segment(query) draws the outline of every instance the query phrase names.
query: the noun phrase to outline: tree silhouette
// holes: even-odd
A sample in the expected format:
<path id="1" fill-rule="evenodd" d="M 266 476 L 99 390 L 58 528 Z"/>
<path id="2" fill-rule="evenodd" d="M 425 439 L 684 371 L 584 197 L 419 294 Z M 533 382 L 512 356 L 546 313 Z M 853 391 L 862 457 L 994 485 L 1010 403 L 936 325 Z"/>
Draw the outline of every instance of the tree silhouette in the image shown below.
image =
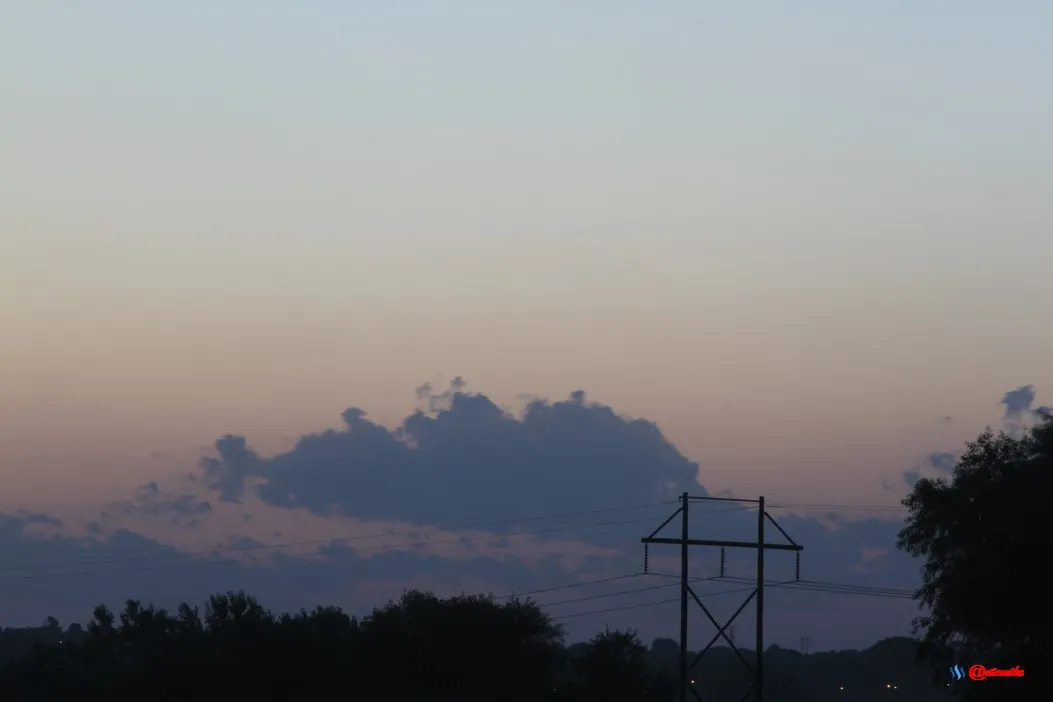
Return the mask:
<path id="1" fill-rule="evenodd" d="M 612 631 L 608 629 L 598 634 L 570 659 L 571 680 L 564 690 L 564 698 L 582 702 L 637 702 L 643 700 L 657 700 L 667 702 L 673 699 L 674 687 L 671 677 L 654 669 L 649 661 L 648 650 L 640 641 L 634 631 Z"/>
<path id="2" fill-rule="evenodd" d="M 0 700 L 14 702 L 65 699 L 160 700 L 164 702 L 193 702 L 247 698 L 252 700 L 327 699 L 337 694 L 355 699 L 415 702 L 422 700 L 530 700 L 564 702 L 673 699 L 672 680 L 680 650 L 674 641 L 658 640 L 647 651 L 632 632 L 604 631 L 587 643 L 563 647 L 561 633 L 532 602 L 496 603 L 488 597 L 468 596 L 444 599 L 412 591 L 360 621 L 331 606 L 274 616 L 244 593 L 225 593 L 210 599 L 201 610 L 184 604 L 170 612 L 131 600 L 117 614 L 98 607 L 87 632 L 71 624 L 65 633 L 48 626 L 0 631 L 0 657 L 11 662 L 0 670 Z M 890 699 L 886 682 L 897 682 L 897 698 L 917 702 L 946 702 L 949 690 L 935 687 L 924 670 L 912 667 L 918 642 L 903 637 L 884 641 L 867 650 L 803 654 L 773 646 L 765 653 L 771 702 L 884 702 Z M 744 694 L 742 664 L 728 648 L 712 648 L 695 672 L 707 702 L 738 702 Z"/>
<path id="3" fill-rule="evenodd" d="M 1023 693 L 1021 688 L 1009 693 L 1006 684 L 1033 688 L 1049 677 L 1041 674 L 1053 641 L 1053 612 L 1046 587 L 1049 554 L 1043 550 L 1050 542 L 1048 513 L 1043 504 L 1053 488 L 1053 418 L 1041 414 L 1036 424 L 1020 437 L 985 430 L 960 457 L 951 479 L 920 480 L 903 503 L 911 512 L 897 542 L 900 549 L 925 560 L 924 583 L 916 597 L 930 612 L 916 620 L 916 629 L 923 634 L 923 652 L 931 657 L 942 651 L 964 650 L 1003 665 L 1019 665 L 1031 674 L 1015 681 L 1001 680 L 967 687 L 973 694 L 982 689 L 1007 699 Z"/>

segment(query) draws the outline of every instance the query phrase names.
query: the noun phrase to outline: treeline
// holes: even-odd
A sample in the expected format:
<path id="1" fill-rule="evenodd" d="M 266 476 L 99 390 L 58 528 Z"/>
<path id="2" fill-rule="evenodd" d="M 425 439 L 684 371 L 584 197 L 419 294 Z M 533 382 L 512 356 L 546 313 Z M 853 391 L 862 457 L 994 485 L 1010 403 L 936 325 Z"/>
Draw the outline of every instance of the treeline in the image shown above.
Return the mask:
<path id="1" fill-rule="evenodd" d="M 66 631 L 53 619 L 36 629 L 8 629 L 0 632 L 0 699 L 13 702 L 87 698 L 181 702 L 239 699 L 307 701 L 338 696 L 350 700 L 484 702 L 501 701 L 608 702 L 651 700 L 673 702 L 678 649 L 674 641 L 659 639 L 648 650 L 632 632 L 602 631 L 587 643 L 565 646 L 563 631 L 530 600 L 499 602 L 484 596 L 439 597 L 414 591 L 359 620 L 331 607 L 275 616 L 250 596 L 240 592 L 213 596 L 202 610 L 184 604 L 172 612 L 130 601 L 119 614 L 99 606 L 87 628 L 72 624 Z M 765 653 L 767 698 L 771 702 L 821 702 L 845 699 L 845 690 L 857 701 L 886 700 L 893 684 L 899 699 L 925 702 L 947 699 L 947 689 L 934 684 L 932 671 L 914 664 L 918 646 L 910 639 L 891 639 L 867 650 L 807 655 L 774 648 Z M 699 693 L 712 702 L 741 699 L 750 682 L 746 669 L 728 648 L 715 648 L 695 668 Z"/>
<path id="2" fill-rule="evenodd" d="M 64 636 L 57 624 L 43 628 L 47 639 L 27 650 L 14 631 L 4 631 L 14 655 L 0 672 L 0 699 L 12 702 L 67 699 L 147 700 L 161 702 L 245 699 L 262 700 L 311 700 L 335 697 L 353 700 L 481 702 L 556 700 L 668 700 L 672 686 L 668 677 L 650 669 L 645 661 L 646 650 L 631 633 L 603 632 L 581 655 L 563 656 L 563 633 L 534 603 L 514 600 L 500 603 L 483 596 L 463 596 L 444 599 L 412 591 L 360 621 L 333 607 L 275 616 L 250 596 L 240 592 L 213 596 L 202 610 L 183 604 L 174 613 L 130 600 L 119 614 L 99 606 L 85 630 Z"/>

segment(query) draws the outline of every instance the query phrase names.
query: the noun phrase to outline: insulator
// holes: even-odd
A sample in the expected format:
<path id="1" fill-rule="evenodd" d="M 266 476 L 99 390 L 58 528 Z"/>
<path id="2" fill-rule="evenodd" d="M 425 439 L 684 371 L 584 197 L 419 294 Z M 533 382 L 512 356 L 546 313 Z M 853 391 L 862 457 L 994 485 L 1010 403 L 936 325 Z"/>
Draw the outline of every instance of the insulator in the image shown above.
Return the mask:
<path id="1" fill-rule="evenodd" d="M 724 577 L 725 573 L 725 548 L 721 546 L 720 557 L 720 577 Z"/>
<path id="2" fill-rule="evenodd" d="M 799 550 L 796 554 L 796 570 L 795 577 L 796 581 L 800 581 L 800 553 Z"/>
<path id="3" fill-rule="evenodd" d="M 644 546 L 644 568 L 643 572 L 648 575 L 649 569 L 649 544 L 645 543 Z"/>

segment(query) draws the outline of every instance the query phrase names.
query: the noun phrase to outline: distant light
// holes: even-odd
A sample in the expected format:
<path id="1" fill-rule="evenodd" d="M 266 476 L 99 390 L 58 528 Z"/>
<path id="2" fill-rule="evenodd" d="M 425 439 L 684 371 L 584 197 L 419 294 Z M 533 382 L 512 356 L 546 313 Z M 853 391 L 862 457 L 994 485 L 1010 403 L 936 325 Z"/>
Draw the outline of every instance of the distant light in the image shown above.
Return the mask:
<path id="1" fill-rule="evenodd" d="M 844 686 L 840 686 L 840 690 L 843 691 L 845 690 Z"/>
<path id="2" fill-rule="evenodd" d="M 886 688 L 891 689 L 892 687 L 892 685 L 887 683 Z"/>

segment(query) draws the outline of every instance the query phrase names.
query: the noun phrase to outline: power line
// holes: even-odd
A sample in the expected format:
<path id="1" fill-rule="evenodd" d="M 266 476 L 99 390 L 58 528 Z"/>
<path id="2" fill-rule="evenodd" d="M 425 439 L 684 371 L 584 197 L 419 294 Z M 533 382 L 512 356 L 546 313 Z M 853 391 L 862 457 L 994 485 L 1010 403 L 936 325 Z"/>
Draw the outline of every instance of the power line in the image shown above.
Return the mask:
<path id="1" fill-rule="evenodd" d="M 580 602 L 589 601 L 600 599 L 663 589 L 679 585 L 679 583 L 667 583 L 661 585 L 651 586 L 589 596 L 554 602 L 540 603 L 538 607 L 551 607 Z M 716 576 L 708 578 L 693 578 L 688 581 L 695 583 L 700 582 L 717 580 Z M 648 575 L 643 572 L 636 575 Z"/>
<path id="2" fill-rule="evenodd" d="M 833 594 L 845 594 L 910 599 L 914 597 L 915 592 L 907 589 L 870 586 L 864 586 L 818 581 L 794 581 L 765 582 L 765 586 L 807 591 L 826 592 Z M 752 582 L 753 578 L 748 578 L 736 576 L 725 576 L 726 580 L 733 582 Z"/>
<path id="3" fill-rule="evenodd" d="M 825 581 L 801 580 L 796 582 L 809 585 L 818 585 L 851 589 L 859 589 L 883 591 L 900 593 L 905 592 L 912 592 L 914 591 L 902 588 L 896 588 L 876 586 L 865 586 L 841 583 L 834 583 Z"/>
<path id="4" fill-rule="evenodd" d="M 844 511 L 863 511 L 886 512 L 908 512 L 908 508 L 901 506 L 897 507 L 889 506 L 867 505 L 824 504 L 781 503 L 766 505 L 770 508 L 789 509 L 799 508 L 808 509 L 826 509 Z"/>
<path id="5" fill-rule="evenodd" d="M 269 544 L 257 544 L 219 548 L 193 552 L 184 552 L 162 556 L 146 556 L 115 559 L 57 562 L 0 568 L 0 573 L 82 565 L 95 566 L 151 561 L 169 558 L 189 558 L 216 555 L 224 553 L 237 553 L 335 544 L 377 538 L 404 536 L 413 536 L 422 532 L 437 531 L 458 531 L 511 524 L 593 515 L 621 511 L 627 511 L 675 504 L 675 501 L 660 502 L 536 516 L 466 524 L 451 527 L 435 526 L 423 526 L 401 531 L 381 532 L 352 536 Z M 390 548 L 406 547 L 432 543 L 446 543 L 468 539 L 500 538 L 521 534 L 542 533 L 546 530 L 535 530 L 459 537 L 448 540 L 414 542 Z M 558 530 L 569 530 L 594 526 L 586 525 L 562 527 Z"/>
<path id="6" fill-rule="evenodd" d="M 804 587 L 797 585 L 796 581 L 773 581 L 765 582 L 765 586 L 777 587 L 832 594 L 844 594 L 877 597 L 888 597 L 896 599 L 908 599 L 913 596 L 913 592 L 904 590 L 900 593 L 868 592 L 852 589 L 860 586 L 843 586 L 847 589 L 839 590 L 832 587 L 827 589 L 815 587 Z M 680 601 L 679 597 L 664 600 L 602 609 L 557 616 L 550 618 L 554 621 L 585 616 L 615 612 L 663 605 Z M 747 592 L 753 590 L 753 586 L 715 592 L 698 594 L 699 598 Z M 639 590 L 599 595 L 592 598 L 582 598 L 578 601 L 597 599 L 644 590 L 643 588 Z M 695 580 L 719 580 L 719 578 L 703 578 Z M 552 603 L 548 605 L 539 605 L 542 607 L 565 603 Z M 724 577 L 731 579 L 729 575 Z"/>
<path id="7" fill-rule="evenodd" d="M 614 612 L 649 607 L 676 602 L 680 602 L 680 597 L 660 601 L 609 608 L 605 609 L 582 612 L 552 617 L 551 620 L 555 621 L 584 616 Z M 755 588 L 750 587 L 749 587 L 699 594 L 698 597 L 709 597 L 746 592 Z"/>
<path id="8" fill-rule="evenodd" d="M 510 599 L 564 590 L 584 586 L 612 582 L 639 577 L 645 573 L 632 573 L 629 574 L 604 578 L 588 581 L 581 581 L 563 585 L 499 596 L 493 599 Z"/>
<path id="9" fill-rule="evenodd" d="M 913 591 L 895 588 L 884 588 L 818 581 L 765 581 L 766 586 L 779 587 L 809 591 L 884 597 L 913 598 Z M 586 596 L 559 601 L 539 603 L 539 607 L 550 607 L 640 593 L 677 586 L 680 583 L 669 583 L 661 585 L 644 587 Z M 655 575 L 661 577 L 680 577 L 671 574 L 657 573 L 638 573 L 590 581 L 525 593 L 517 596 L 523 596 L 594 584 L 598 584 L 639 577 L 645 575 Z M 733 582 L 753 580 L 734 576 L 714 576 L 712 577 L 696 577 L 688 580 L 692 583 L 728 580 Z M 508 595 L 498 599 L 514 597 L 517 595 Z"/>

